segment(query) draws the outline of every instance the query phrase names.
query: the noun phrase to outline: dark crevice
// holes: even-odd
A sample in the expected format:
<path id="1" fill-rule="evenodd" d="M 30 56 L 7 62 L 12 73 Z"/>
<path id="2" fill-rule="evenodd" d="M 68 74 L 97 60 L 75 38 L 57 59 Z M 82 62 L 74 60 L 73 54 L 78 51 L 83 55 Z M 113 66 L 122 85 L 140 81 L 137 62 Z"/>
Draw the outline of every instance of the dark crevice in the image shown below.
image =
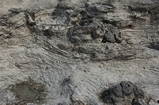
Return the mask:
<path id="1" fill-rule="evenodd" d="M 151 49 L 159 50 L 159 42 L 151 42 L 147 47 Z"/>
<path id="2" fill-rule="evenodd" d="M 106 43 L 107 42 L 105 36 L 102 40 L 102 43 Z"/>
<path id="3" fill-rule="evenodd" d="M 49 30 L 45 30 L 43 31 L 44 35 L 45 36 L 50 37 L 51 36 L 49 32 Z"/>
<path id="4" fill-rule="evenodd" d="M 122 27 L 118 26 L 119 29 L 134 29 L 134 25 L 130 25 Z"/>
<path id="5" fill-rule="evenodd" d="M 102 22 L 104 23 L 113 25 L 114 27 L 118 27 L 117 24 L 119 22 L 115 21 L 103 20 Z"/>

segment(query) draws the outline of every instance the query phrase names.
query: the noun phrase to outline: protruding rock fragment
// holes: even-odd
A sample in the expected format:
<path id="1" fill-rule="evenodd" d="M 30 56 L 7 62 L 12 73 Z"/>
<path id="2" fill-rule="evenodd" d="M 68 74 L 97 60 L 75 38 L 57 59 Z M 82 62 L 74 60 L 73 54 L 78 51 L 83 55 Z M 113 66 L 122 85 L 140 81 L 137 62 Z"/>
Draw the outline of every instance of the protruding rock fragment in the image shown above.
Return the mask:
<path id="1" fill-rule="evenodd" d="M 118 85 L 115 85 L 112 89 L 113 94 L 117 97 L 122 97 L 123 99 L 124 95 L 122 92 L 122 88 L 120 84 L 116 84 Z"/>
<path id="2" fill-rule="evenodd" d="M 146 94 L 145 96 L 143 91 L 141 88 L 140 88 L 136 86 L 136 85 L 129 81 L 122 81 L 122 82 L 111 87 L 106 90 L 104 90 L 100 97 L 103 102 L 107 104 L 116 105 L 148 105 L 150 101 L 151 99 L 152 101 L 152 97 L 150 97 L 150 95 L 145 93 Z"/>
<path id="3" fill-rule="evenodd" d="M 120 84 L 122 88 L 122 92 L 126 95 L 130 95 L 133 91 L 133 84 L 131 82 L 127 81 L 124 81 L 120 83 Z"/>
<path id="4" fill-rule="evenodd" d="M 33 13 L 25 13 L 27 21 L 27 24 L 31 26 L 35 25 L 36 24 L 35 21 L 35 14 Z"/>
<path id="5" fill-rule="evenodd" d="M 7 11 L 9 11 L 13 13 L 19 13 L 23 10 L 20 8 L 12 8 Z"/>
<path id="6" fill-rule="evenodd" d="M 114 101 L 114 100 L 112 96 L 111 97 L 112 93 L 112 89 L 108 89 L 106 90 L 102 93 L 101 100 L 102 98 L 103 102 L 108 103 L 112 103 L 113 105 Z"/>
<path id="7" fill-rule="evenodd" d="M 143 98 L 144 97 L 144 93 L 142 89 L 136 86 L 134 86 L 134 93 L 137 98 Z"/>
<path id="8" fill-rule="evenodd" d="M 148 105 L 145 101 L 144 99 L 139 99 L 141 98 L 137 99 L 139 98 L 134 98 L 132 101 L 132 105 Z"/>

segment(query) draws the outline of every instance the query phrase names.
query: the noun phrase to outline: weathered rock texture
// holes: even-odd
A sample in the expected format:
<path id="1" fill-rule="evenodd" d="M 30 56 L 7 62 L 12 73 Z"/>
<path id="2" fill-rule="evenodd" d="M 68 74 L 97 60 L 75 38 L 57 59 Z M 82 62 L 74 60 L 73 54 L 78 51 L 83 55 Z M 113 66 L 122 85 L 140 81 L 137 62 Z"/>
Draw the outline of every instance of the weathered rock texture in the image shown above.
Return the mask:
<path id="1" fill-rule="evenodd" d="M 129 105 L 127 104 L 136 105 L 149 105 L 149 103 L 152 99 L 152 97 L 144 92 L 143 90 L 135 85 L 129 81 L 123 81 L 119 84 L 117 84 L 113 86 L 106 90 L 105 89 L 101 95 L 101 98 L 103 102 L 107 104 L 120 105 Z"/>
<path id="2" fill-rule="evenodd" d="M 157 101 L 159 97 L 159 15 L 159 0 L 56 0 L 1 0 L 0 7 L 0 89 L 0 104 L 3 105 L 28 105 L 35 105 L 39 104 L 52 105 L 157 105 Z"/>

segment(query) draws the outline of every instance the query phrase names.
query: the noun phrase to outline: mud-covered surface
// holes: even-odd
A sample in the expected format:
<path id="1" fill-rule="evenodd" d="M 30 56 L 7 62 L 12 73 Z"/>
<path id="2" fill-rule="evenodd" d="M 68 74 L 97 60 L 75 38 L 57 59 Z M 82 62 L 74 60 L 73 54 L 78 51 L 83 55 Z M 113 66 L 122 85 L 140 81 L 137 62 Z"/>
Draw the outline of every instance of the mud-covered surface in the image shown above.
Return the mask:
<path id="1" fill-rule="evenodd" d="M 30 79 L 27 81 L 23 81 L 14 85 L 9 87 L 11 92 L 14 94 L 16 99 L 15 98 L 15 102 L 10 102 L 14 104 L 18 103 L 20 105 L 20 104 L 29 103 L 42 103 L 44 102 L 47 95 L 47 91 L 45 86 L 44 85 L 40 83 L 36 83 L 36 82 Z"/>

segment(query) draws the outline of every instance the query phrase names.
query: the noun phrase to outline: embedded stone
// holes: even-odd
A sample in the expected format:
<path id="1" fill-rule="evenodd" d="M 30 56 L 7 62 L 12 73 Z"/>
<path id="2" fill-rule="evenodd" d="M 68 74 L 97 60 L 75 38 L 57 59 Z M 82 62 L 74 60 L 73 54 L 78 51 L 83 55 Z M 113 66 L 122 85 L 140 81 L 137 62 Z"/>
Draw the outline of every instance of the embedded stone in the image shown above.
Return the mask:
<path id="1" fill-rule="evenodd" d="M 122 92 L 126 95 L 130 95 L 133 91 L 133 84 L 131 82 L 127 81 L 122 81 L 120 84 L 122 88 Z"/>
<path id="2" fill-rule="evenodd" d="M 120 84 L 116 84 L 118 85 L 115 85 L 112 89 L 113 94 L 117 97 L 124 97 L 123 93 L 122 92 L 122 88 Z"/>
<path id="3" fill-rule="evenodd" d="M 136 86 L 134 86 L 134 93 L 137 98 L 143 98 L 144 97 L 144 93 L 142 89 Z"/>

